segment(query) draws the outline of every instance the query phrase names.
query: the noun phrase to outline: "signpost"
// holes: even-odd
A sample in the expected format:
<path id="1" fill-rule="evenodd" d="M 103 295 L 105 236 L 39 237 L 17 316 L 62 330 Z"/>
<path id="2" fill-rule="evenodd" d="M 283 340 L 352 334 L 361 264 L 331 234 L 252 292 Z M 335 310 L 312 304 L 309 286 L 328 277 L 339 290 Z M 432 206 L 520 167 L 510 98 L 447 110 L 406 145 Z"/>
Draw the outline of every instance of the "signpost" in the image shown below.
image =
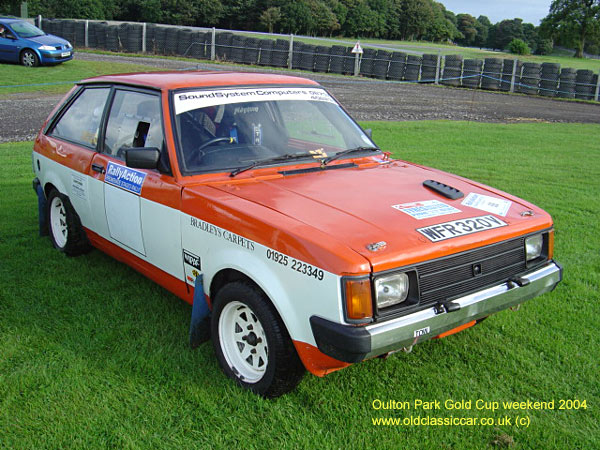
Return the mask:
<path id="1" fill-rule="evenodd" d="M 360 58 L 363 53 L 363 50 L 360 44 L 361 43 L 357 41 L 351 52 L 355 54 L 354 76 L 358 76 L 359 74 L 360 62 Z"/>

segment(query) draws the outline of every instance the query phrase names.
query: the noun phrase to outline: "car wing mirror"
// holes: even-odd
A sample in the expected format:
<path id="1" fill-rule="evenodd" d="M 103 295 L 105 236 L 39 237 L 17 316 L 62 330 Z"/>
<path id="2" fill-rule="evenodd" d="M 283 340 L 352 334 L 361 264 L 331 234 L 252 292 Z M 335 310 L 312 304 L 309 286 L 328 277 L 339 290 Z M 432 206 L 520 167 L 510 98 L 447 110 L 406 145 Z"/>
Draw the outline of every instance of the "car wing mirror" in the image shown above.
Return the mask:
<path id="1" fill-rule="evenodd" d="M 159 149 L 154 147 L 142 147 L 132 148 L 122 147 L 119 152 L 125 155 L 126 166 L 133 168 L 144 169 L 157 169 L 159 165 L 160 155 Z"/>
<path id="2" fill-rule="evenodd" d="M 372 129 L 369 128 L 369 129 L 364 130 L 366 135 L 371 139 L 372 139 Z"/>
<path id="3" fill-rule="evenodd" d="M 5 36 L 7 39 L 16 40 L 16 37 L 13 35 L 9 33 L 8 32 Z"/>

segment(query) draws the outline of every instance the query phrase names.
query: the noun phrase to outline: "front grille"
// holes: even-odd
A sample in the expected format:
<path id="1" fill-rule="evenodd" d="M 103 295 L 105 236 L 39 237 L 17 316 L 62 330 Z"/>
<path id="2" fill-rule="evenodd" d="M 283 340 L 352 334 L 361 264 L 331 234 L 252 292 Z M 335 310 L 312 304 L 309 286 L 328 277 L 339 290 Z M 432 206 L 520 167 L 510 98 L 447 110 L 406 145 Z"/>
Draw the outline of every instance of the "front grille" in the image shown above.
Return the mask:
<path id="1" fill-rule="evenodd" d="M 416 266 L 419 279 L 420 295 L 420 306 L 429 306 L 497 283 L 505 281 L 527 269 L 524 248 L 524 236 L 511 240 L 421 264 Z M 480 266 L 481 272 L 478 276 L 474 274 Z"/>

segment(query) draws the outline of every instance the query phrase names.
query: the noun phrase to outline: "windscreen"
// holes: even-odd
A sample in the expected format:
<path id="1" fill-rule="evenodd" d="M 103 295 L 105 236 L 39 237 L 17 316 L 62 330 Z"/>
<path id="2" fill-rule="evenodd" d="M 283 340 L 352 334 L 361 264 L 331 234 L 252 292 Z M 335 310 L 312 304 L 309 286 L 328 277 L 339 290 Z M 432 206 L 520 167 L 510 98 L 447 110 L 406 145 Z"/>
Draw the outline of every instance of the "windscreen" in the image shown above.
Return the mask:
<path id="1" fill-rule="evenodd" d="M 11 25 L 13 29 L 18 36 L 22 38 L 29 38 L 37 36 L 41 36 L 45 34 L 42 30 L 29 23 L 24 21 L 15 22 Z"/>
<path id="2" fill-rule="evenodd" d="M 372 141 L 325 90 L 317 88 L 286 88 L 258 88 L 203 90 L 175 93 L 173 99 L 176 118 L 175 122 L 179 150 L 180 164 L 187 174 L 233 170 L 260 160 L 286 155 L 306 155 L 307 161 L 324 158 L 345 150 L 364 147 L 375 147 Z"/>

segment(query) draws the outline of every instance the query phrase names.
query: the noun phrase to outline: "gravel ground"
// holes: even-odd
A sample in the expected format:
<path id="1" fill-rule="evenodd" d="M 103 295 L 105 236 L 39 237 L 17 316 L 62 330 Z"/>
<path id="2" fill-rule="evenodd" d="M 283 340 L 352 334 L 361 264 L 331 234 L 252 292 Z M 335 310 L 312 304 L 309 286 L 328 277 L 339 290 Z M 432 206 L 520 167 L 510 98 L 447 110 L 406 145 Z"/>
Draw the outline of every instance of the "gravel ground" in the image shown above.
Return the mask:
<path id="1" fill-rule="evenodd" d="M 386 120 L 395 121 L 444 119 L 491 122 L 530 122 L 535 121 L 556 122 L 600 123 L 600 105 L 573 101 L 563 101 L 519 95 L 509 95 L 478 90 L 457 89 L 440 86 L 408 84 L 302 72 L 297 72 L 299 75 L 316 80 L 332 92 L 356 120 Z M 47 116 L 63 96 L 32 93 L 6 95 L 0 98 L 0 142 L 32 140 Z M 109 62 L 127 62 L 169 69 L 206 69 L 217 70 L 272 71 L 267 68 L 256 69 L 244 67 L 154 58 L 127 57 L 86 53 L 78 53 L 76 58 L 84 60 L 99 60 Z"/>

